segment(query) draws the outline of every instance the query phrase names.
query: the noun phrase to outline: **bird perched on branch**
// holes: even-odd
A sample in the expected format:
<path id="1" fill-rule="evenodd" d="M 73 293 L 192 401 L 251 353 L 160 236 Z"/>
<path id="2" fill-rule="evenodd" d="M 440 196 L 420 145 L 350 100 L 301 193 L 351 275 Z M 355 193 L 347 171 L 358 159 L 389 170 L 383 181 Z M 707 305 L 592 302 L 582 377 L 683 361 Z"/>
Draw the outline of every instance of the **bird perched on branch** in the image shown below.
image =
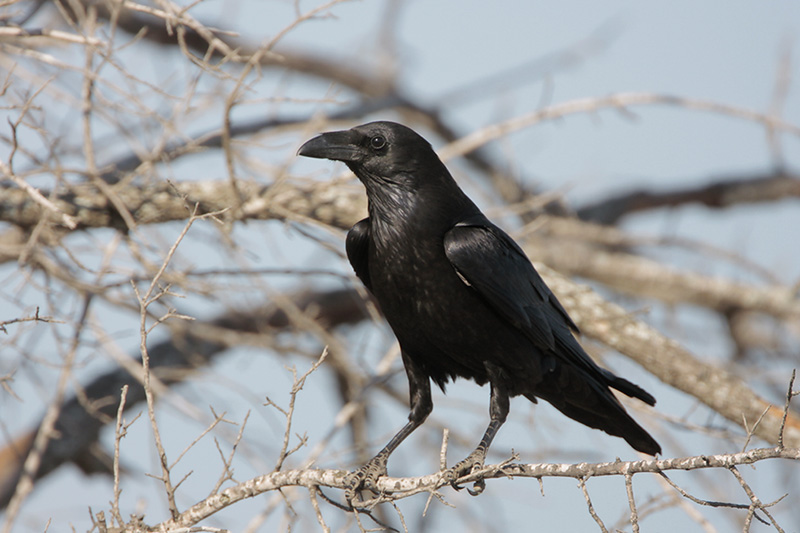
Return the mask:
<path id="1" fill-rule="evenodd" d="M 513 238 L 489 221 L 459 187 L 427 141 L 408 127 L 393 122 L 374 122 L 343 131 L 325 133 L 307 141 L 299 150 L 298 155 L 343 161 L 366 187 L 369 216 L 353 226 L 346 238 L 346 254 L 356 274 L 374 296 L 398 340 L 410 388 L 410 420 L 371 461 L 348 476 L 346 498 L 352 503 L 356 492 L 364 488 L 375 489 L 377 478 L 386 474 L 387 459 L 397 446 L 421 424 L 432 410 L 430 380 L 444 390 L 446 382 L 462 377 L 490 386 L 490 422 L 476 450 L 449 470 L 446 477 L 455 485 L 457 479 L 484 466 L 486 452 L 509 412 L 509 398 L 521 394 L 534 403 L 540 398 L 549 402 L 565 415 L 585 425 L 625 439 L 636 450 L 653 455 L 661 452 L 659 444 L 629 416 L 610 388 L 654 406 L 656 400 L 640 387 L 596 365 L 572 335 L 579 330 Z"/>

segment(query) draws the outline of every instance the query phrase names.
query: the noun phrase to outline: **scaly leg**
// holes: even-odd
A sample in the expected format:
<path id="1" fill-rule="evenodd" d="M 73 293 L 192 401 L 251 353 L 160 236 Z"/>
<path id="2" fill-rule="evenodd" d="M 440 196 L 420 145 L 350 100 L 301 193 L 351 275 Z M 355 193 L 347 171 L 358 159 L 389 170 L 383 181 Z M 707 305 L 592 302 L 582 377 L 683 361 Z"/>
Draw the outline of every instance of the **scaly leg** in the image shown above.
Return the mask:
<path id="1" fill-rule="evenodd" d="M 483 468 L 487 451 L 499 429 L 506 420 L 509 410 L 509 394 L 499 379 L 491 382 L 490 415 L 490 422 L 480 442 L 474 451 L 465 459 L 455 465 L 447 471 L 445 478 L 456 490 L 463 488 L 456 484 L 457 479 Z M 468 489 L 471 495 L 479 495 L 485 489 L 485 481 L 481 479 L 474 483 L 473 490 Z"/>
<path id="2" fill-rule="evenodd" d="M 377 492 L 376 485 L 379 477 L 386 475 L 388 458 L 401 442 L 423 423 L 432 410 L 433 406 L 431 397 L 430 382 L 428 376 L 403 352 L 403 360 L 409 382 L 410 406 L 409 421 L 389 442 L 379 453 L 359 469 L 349 473 L 345 479 L 345 499 L 352 507 L 355 500 L 355 493 L 363 489 L 369 489 Z"/>

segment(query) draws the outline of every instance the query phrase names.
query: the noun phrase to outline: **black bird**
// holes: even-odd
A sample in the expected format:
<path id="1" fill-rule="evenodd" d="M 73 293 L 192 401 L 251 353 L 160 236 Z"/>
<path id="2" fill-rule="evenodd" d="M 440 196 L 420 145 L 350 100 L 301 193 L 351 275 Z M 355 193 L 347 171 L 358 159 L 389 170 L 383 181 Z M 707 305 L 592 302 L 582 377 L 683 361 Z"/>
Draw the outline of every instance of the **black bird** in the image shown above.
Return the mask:
<path id="1" fill-rule="evenodd" d="M 487 219 L 459 187 L 427 141 L 408 127 L 393 122 L 374 122 L 343 131 L 325 133 L 307 141 L 299 150 L 298 155 L 343 161 L 366 187 L 369 216 L 354 225 L 347 235 L 345 251 L 356 274 L 374 296 L 398 340 L 410 388 L 410 420 L 367 465 L 349 475 L 348 502 L 360 488 L 374 488 L 377 478 L 386 473 L 386 461 L 395 448 L 424 421 L 432 409 L 430 379 L 444 391 L 447 381 L 465 377 L 481 384 L 490 383 L 490 422 L 477 449 L 447 472 L 450 482 L 483 466 L 487 449 L 509 413 L 509 398 L 521 394 L 536 404 L 538 398 L 545 399 L 570 418 L 624 439 L 635 449 L 653 456 L 661 451 L 659 444 L 627 414 L 610 387 L 653 406 L 656 400 L 640 387 L 596 365 L 573 336 L 579 330 L 513 239 Z"/>

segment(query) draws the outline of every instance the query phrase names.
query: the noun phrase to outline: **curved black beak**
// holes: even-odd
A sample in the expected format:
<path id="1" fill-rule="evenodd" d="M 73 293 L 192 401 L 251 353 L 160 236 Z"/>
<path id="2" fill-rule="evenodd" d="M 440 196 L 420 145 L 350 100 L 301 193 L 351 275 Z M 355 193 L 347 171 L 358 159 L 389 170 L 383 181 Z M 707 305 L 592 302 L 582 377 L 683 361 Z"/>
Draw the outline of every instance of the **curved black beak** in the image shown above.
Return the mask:
<path id="1" fill-rule="evenodd" d="M 352 130 L 325 133 L 313 138 L 302 145 L 299 149 L 297 155 L 302 156 L 316 158 L 323 158 L 346 162 L 355 162 L 363 157 L 364 151 L 359 142 L 361 135 Z"/>

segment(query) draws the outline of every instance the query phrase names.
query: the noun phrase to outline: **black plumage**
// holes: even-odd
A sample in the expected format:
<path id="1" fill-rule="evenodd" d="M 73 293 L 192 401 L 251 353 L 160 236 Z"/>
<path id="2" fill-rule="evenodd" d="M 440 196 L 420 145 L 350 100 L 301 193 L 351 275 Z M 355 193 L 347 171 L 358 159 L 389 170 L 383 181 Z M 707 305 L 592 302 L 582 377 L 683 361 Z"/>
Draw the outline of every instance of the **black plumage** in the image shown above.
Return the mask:
<path id="1" fill-rule="evenodd" d="M 408 422 L 377 456 L 350 477 L 349 499 L 358 488 L 369 487 L 385 472 L 388 455 L 425 419 L 432 409 L 430 380 L 444 389 L 447 381 L 463 377 L 491 387 L 490 423 L 477 449 L 449 472 L 452 480 L 483 465 L 486 450 L 507 416 L 510 397 L 522 395 L 534 402 L 543 398 L 570 418 L 626 440 L 635 449 L 653 455 L 661 452 L 658 443 L 628 415 L 610 388 L 654 406 L 655 398 L 639 387 L 594 364 L 572 334 L 578 329 L 514 240 L 487 219 L 459 187 L 427 141 L 412 130 L 398 123 L 374 122 L 345 131 L 325 133 L 306 142 L 298 155 L 344 161 L 366 187 L 369 216 L 356 224 L 347 235 L 346 253 L 358 277 L 375 297 L 398 340 L 409 382 L 411 410 Z"/>

